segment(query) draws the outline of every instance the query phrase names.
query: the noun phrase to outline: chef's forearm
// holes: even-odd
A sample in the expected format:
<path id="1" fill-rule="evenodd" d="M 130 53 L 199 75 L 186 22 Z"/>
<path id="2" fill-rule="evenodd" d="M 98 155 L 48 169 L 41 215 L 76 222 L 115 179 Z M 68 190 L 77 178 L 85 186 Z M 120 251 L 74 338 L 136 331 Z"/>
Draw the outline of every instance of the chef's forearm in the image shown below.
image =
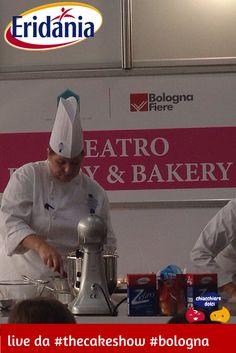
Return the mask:
<path id="1" fill-rule="evenodd" d="M 53 268 L 55 272 L 59 272 L 62 276 L 65 275 L 64 267 L 63 266 L 63 262 L 60 255 L 55 248 L 50 245 L 39 236 L 40 235 L 35 234 L 31 234 L 26 237 L 25 237 L 21 243 L 22 246 L 26 249 L 30 249 L 36 251 L 40 257 L 43 263 L 47 266 Z"/>
<path id="2" fill-rule="evenodd" d="M 30 234 L 22 240 L 21 244 L 25 249 L 34 250 L 37 252 L 39 252 L 39 248 L 43 245 L 45 244 L 45 242 L 41 237 L 36 234 Z"/>
<path id="3" fill-rule="evenodd" d="M 228 282 L 228 283 L 220 287 L 219 288 L 219 292 L 221 293 L 225 293 L 230 297 L 235 297 L 236 295 L 236 284 L 232 282 Z"/>

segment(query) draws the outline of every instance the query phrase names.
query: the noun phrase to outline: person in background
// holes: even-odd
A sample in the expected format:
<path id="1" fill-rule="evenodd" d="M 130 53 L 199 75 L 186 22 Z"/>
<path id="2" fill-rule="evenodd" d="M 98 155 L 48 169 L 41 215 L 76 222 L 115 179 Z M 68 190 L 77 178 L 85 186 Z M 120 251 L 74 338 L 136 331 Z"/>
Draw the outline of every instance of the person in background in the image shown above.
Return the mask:
<path id="1" fill-rule="evenodd" d="M 60 95 L 54 124 L 50 138 L 47 154 L 47 160 L 29 163 L 16 170 L 12 175 L 2 197 L 0 216 L 0 280 L 10 280 L 21 279 L 22 274 L 34 279 L 47 279 L 56 272 L 64 276 L 63 256 L 78 248 L 78 241 L 77 226 L 79 221 L 93 213 L 101 217 L 107 225 L 107 241 L 106 248 L 114 252 L 116 248 L 116 239 L 111 225 L 108 199 L 104 190 L 97 182 L 92 180 L 80 170 L 85 153 L 83 143 L 83 136 L 79 114 L 79 96 L 68 90 Z"/>
<path id="2" fill-rule="evenodd" d="M 66 306 L 59 301 L 53 298 L 41 297 L 34 297 L 36 298 L 22 300 L 15 304 L 10 311 L 8 319 L 8 324 L 74 324 L 76 323 L 75 319 L 73 315 Z"/>
<path id="3" fill-rule="evenodd" d="M 191 260 L 194 266 L 194 269 L 201 272 L 217 273 L 218 279 L 219 292 L 222 296 L 222 298 L 228 300 L 236 299 L 236 199 L 231 201 L 216 214 L 210 221 L 203 230 L 195 244 L 191 252 Z"/>

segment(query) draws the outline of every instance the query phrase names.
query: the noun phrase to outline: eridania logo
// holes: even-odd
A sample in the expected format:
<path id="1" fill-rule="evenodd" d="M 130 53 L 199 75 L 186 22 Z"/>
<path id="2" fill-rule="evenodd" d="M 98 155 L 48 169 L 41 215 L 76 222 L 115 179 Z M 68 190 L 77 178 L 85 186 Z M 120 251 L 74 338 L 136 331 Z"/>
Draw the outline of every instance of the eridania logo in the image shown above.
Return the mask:
<path id="1" fill-rule="evenodd" d="M 75 2 L 59 2 L 57 3 L 49 4 L 34 8 L 19 15 L 13 16 L 5 31 L 5 41 L 9 44 L 20 49 L 29 50 L 47 50 L 56 49 L 75 44 L 85 39 L 94 37 L 95 32 L 102 26 L 102 15 L 97 9 L 87 4 Z"/>
<path id="2" fill-rule="evenodd" d="M 170 94 L 163 92 L 158 94 L 154 93 L 130 93 L 130 111 L 132 112 L 165 111 L 172 111 L 174 108 L 174 106 L 180 103 L 191 102 L 193 101 L 193 94 Z"/>

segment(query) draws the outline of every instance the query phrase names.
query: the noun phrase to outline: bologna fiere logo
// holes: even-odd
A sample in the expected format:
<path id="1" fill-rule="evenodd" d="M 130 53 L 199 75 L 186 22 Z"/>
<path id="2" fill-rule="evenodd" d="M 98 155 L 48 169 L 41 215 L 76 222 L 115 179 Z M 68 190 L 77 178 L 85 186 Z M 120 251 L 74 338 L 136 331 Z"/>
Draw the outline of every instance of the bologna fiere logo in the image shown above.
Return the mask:
<path id="1" fill-rule="evenodd" d="M 102 16 L 98 9 L 87 4 L 76 2 L 57 2 L 59 3 L 48 4 L 31 9 L 19 15 L 12 16 L 12 20 L 7 26 L 5 32 L 5 39 L 7 43 L 14 47 L 25 50 L 48 50 L 61 48 L 78 43 L 85 39 L 92 38 L 102 25 Z"/>
<path id="2" fill-rule="evenodd" d="M 174 108 L 174 106 L 180 103 L 184 103 L 193 101 L 193 94 L 169 94 L 165 92 L 155 94 L 157 93 L 130 93 L 130 111 L 135 112 L 166 111 L 172 111 Z"/>
<path id="3" fill-rule="evenodd" d="M 130 110 L 131 112 L 138 111 L 148 111 L 148 93 L 136 93 L 134 94 L 130 94 Z"/>

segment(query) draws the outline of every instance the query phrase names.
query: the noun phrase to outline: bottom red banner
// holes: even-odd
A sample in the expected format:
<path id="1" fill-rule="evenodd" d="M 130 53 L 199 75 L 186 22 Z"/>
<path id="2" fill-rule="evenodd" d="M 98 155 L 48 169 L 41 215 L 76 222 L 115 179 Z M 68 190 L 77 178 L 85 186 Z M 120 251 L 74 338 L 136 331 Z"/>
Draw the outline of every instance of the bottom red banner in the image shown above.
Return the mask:
<path id="1" fill-rule="evenodd" d="M 91 324 L 43 325 L 23 324 L 13 325 L 5 324 L 0 326 L 1 344 L 1 353 L 27 353 L 42 352 L 47 353 L 58 352 L 68 353 L 113 352 L 139 352 L 145 353 L 166 352 L 197 352 L 206 353 L 217 352 L 222 353 L 226 347 L 234 346 L 235 340 L 236 326 L 232 324 L 206 325 L 176 324 L 172 325 L 162 324 Z"/>

